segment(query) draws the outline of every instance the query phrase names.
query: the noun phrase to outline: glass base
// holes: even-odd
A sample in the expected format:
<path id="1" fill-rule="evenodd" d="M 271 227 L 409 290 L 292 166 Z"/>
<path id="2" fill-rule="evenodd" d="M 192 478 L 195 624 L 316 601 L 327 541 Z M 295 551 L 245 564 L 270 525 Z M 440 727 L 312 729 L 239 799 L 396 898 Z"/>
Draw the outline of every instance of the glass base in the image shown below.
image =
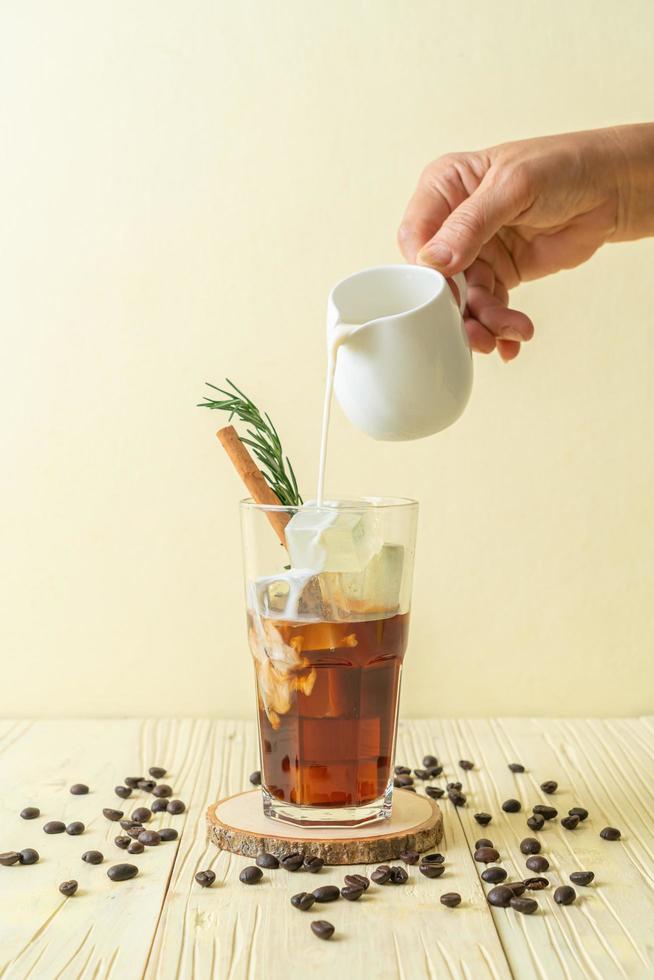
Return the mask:
<path id="1" fill-rule="evenodd" d="M 264 816 L 284 823 L 307 827 L 352 828 L 366 825 L 390 818 L 392 807 L 392 794 L 393 786 L 391 780 L 384 795 L 364 805 L 347 807 L 341 806 L 306 806 L 291 804 L 280 800 L 273 796 L 262 786 Z"/>

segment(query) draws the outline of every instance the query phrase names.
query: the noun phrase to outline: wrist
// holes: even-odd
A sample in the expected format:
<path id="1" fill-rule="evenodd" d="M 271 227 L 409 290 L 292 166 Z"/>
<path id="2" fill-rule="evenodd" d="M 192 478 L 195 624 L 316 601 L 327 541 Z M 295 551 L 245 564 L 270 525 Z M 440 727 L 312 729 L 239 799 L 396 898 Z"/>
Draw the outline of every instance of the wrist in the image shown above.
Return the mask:
<path id="1" fill-rule="evenodd" d="M 654 122 L 616 127 L 604 130 L 609 167 L 606 176 L 608 193 L 616 197 L 616 227 L 609 240 L 614 242 L 632 240 L 654 234 Z"/>

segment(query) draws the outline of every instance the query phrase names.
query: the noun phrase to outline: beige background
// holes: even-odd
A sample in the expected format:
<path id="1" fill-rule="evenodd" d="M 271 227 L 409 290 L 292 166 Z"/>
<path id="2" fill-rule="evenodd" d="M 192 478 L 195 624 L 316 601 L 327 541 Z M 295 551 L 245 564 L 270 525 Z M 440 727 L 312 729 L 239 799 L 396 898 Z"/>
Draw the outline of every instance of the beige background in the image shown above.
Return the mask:
<path id="1" fill-rule="evenodd" d="M 538 134 L 652 117 L 654 5 L 648 2 L 442 2 L 383 0 L 372 2 L 131 2 L 6 0 L 0 7 L 0 153 L 1 467 L 0 712 L 12 714 L 251 714 L 254 699 L 243 617 L 237 501 L 242 493 L 213 436 L 219 418 L 194 408 L 205 382 L 231 375 L 273 414 L 307 492 L 314 487 L 323 371 L 323 323 L 327 291 L 336 280 L 361 267 L 397 259 L 395 227 L 422 165 L 442 152 Z M 653 590 L 654 242 L 608 247 L 583 268 L 522 288 L 514 299 L 535 318 L 537 336 L 514 365 L 477 357 L 473 402 L 458 425 L 429 441 L 400 445 L 369 442 L 336 413 L 328 482 L 334 492 L 406 494 L 422 501 L 412 634 L 404 691 L 404 711 L 410 715 L 635 713 L 654 709 Z"/>

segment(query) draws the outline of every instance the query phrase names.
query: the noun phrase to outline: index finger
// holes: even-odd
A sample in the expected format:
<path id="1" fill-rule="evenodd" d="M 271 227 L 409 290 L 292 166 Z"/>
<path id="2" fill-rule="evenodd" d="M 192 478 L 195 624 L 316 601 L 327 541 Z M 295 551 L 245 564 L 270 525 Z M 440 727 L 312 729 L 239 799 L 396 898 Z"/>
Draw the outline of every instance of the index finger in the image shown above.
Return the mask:
<path id="1" fill-rule="evenodd" d="M 451 208 L 443 194 L 435 187 L 426 186 L 421 179 L 410 200 L 398 230 L 398 243 L 403 256 L 409 263 L 415 263 L 417 255 L 424 244 L 431 239 L 450 213 Z"/>

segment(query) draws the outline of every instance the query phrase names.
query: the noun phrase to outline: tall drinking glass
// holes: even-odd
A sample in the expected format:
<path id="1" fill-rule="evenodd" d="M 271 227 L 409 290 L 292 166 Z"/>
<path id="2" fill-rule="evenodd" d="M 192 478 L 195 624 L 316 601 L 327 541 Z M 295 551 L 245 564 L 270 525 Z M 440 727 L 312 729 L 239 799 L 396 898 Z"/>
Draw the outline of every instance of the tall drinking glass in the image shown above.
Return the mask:
<path id="1" fill-rule="evenodd" d="M 241 503 L 248 632 L 255 670 L 264 813 L 271 818 L 302 825 L 353 827 L 391 816 L 393 772 L 401 673 L 407 641 L 418 504 L 401 498 L 366 498 L 328 502 L 320 507 L 307 505 L 301 508 L 259 505 L 248 500 Z"/>

